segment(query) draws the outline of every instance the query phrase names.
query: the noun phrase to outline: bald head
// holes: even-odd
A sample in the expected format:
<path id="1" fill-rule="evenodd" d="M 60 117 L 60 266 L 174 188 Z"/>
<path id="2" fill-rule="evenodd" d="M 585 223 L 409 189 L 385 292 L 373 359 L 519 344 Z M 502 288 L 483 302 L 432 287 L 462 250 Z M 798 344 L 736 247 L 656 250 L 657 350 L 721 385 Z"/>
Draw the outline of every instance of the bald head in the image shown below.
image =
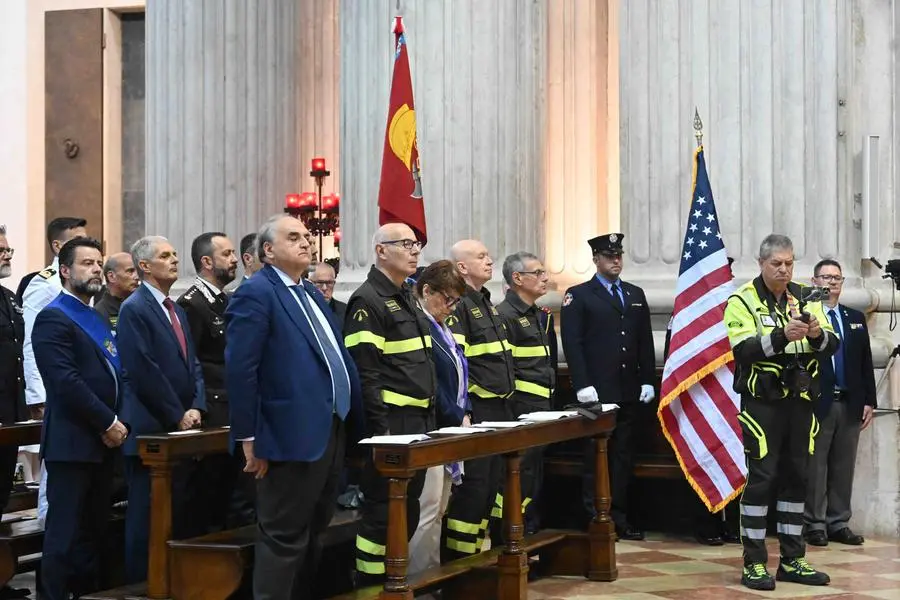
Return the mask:
<path id="1" fill-rule="evenodd" d="M 126 252 L 119 252 L 108 257 L 103 269 L 104 276 L 106 280 L 108 292 L 114 296 L 122 299 L 127 298 L 139 283 L 137 272 L 131 254 Z"/>
<path id="2" fill-rule="evenodd" d="M 375 255 L 375 266 L 397 285 L 401 286 L 406 278 L 414 274 L 417 268 L 421 247 L 413 231 L 408 225 L 400 223 L 389 223 L 378 228 L 373 237 L 373 244 Z"/>
<path id="3" fill-rule="evenodd" d="M 463 276 L 467 284 L 477 290 L 482 288 L 491 278 L 493 274 L 492 268 L 493 262 L 486 247 L 480 240 L 461 240 L 451 247 L 451 255 L 459 271 Z"/>

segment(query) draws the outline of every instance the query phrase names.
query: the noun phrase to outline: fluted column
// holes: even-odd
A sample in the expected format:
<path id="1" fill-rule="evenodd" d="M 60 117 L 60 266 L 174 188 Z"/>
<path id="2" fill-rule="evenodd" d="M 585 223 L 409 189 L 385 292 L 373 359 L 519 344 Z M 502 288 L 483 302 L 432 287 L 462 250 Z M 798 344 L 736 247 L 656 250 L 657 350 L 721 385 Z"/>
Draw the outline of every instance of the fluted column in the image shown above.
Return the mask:
<path id="1" fill-rule="evenodd" d="M 191 240 L 203 231 L 222 230 L 235 239 L 259 228 L 260 221 L 283 206 L 284 193 L 298 191 L 299 179 L 299 66 L 310 58 L 301 55 L 299 5 L 295 0 L 213 1 L 181 0 L 148 0 L 146 48 L 147 74 L 147 192 L 146 233 L 166 235 L 183 257 L 188 257 Z M 182 274 L 193 272 L 188 260 L 182 260 Z"/>
<path id="2" fill-rule="evenodd" d="M 619 214 L 618 171 L 618 77 L 617 0 L 550 0 L 548 7 L 546 146 L 546 229 L 547 243 L 545 261 L 559 291 L 571 284 L 586 279 L 594 269 L 586 240 L 598 234 L 611 231 L 618 227 Z"/>
<path id="3" fill-rule="evenodd" d="M 544 202 L 543 197 L 546 42 L 546 5 L 542 2 L 456 0 L 452 2 L 401 0 L 400 5 L 406 28 L 415 98 L 424 198 L 430 240 L 423 259 L 427 262 L 444 256 L 457 239 L 473 237 L 482 239 L 496 258 L 520 249 L 543 251 Z M 392 66 L 394 0 L 341 1 L 341 103 L 342 195 L 342 258 L 345 270 L 363 270 L 371 261 L 370 239 L 377 226 L 377 199 Z"/>

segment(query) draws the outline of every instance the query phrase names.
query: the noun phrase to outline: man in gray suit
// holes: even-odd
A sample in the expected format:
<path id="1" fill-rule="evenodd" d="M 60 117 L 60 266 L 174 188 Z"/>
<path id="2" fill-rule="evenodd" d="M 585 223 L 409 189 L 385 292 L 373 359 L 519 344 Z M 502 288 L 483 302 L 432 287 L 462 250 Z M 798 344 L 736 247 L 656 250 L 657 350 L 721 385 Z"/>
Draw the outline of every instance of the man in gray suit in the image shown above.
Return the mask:
<path id="1" fill-rule="evenodd" d="M 827 546 L 829 540 L 850 545 L 862 545 L 865 539 L 848 528 L 851 515 L 851 497 L 859 433 L 871 424 L 876 400 L 876 389 L 869 337 L 864 314 L 838 303 L 844 278 L 839 262 L 825 258 L 814 267 L 813 285 L 829 288 L 829 297 L 824 302 L 824 311 L 841 342 L 831 360 L 821 360 L 821 394 L 814 411 L 820 427 L 815 440 L 814 452 L 809 464 L 809 480 L 804 517 L 807 543 L 817 546 Z"/>

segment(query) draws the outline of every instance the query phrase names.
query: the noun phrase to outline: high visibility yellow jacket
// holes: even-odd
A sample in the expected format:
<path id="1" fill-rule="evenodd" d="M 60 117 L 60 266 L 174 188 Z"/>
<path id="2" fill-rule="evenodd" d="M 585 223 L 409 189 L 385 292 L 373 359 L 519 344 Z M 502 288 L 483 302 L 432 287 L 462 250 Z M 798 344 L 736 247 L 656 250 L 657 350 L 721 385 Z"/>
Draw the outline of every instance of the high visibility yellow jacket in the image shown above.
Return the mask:
<path id="1" fill-rule="evenodd" d="M 816 400 L 819 394 L 819 359 L 831 357 L 840 343 L 825 315 L 821 301 L 802 303 L 802 284 L 791 282 L 779 301 L 765 285 L 762 276 L 758 277 L 740 287 L 729 297 L 724 314 L 724 320 L 734 355 L 736 368 L 734 386 L 736 392 L 760 398 L 784 398 L 790 393 L 782 383 L 782 373 L 789 365 L 797 363 L 803 366 L 812 377 L 812 384 L 808 391 L 799 395 L 806 400 Z M 819 339 L 805 339 L 789 342 L 783 329 L 798 311 L 807 312 L 817 320 L 823 332 Z"/>

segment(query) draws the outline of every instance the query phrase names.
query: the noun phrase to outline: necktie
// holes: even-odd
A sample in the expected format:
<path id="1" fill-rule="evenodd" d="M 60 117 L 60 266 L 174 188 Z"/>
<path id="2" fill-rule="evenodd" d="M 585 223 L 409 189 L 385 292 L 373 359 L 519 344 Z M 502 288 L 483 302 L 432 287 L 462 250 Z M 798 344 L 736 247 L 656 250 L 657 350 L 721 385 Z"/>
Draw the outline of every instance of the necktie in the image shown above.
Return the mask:
<path id="1" fill-rule="evenodd" d="M 163 305 L 167 310 L 175 336 L 178 342 L 183 358 L 187 358 L 186 340 L 183 329 L 176 315 L 174 308 L 174 302 L 169 298 L 164 298 Z"/>
<path id="2" fill-rule="evenodd" d="M 614 283 L 610 288 L 610 292 L 615 302 L 620 309 L 624 311 L 624 303 L 621 295 L 621 291 L 618 283 Z"/>
<path id="3" fill-rule="evenodd" d="M 840 338 L 840 345 L 837 352 L 833 356 L 833 361 L 835 376 L 835 386 L 840 389 L 846 389 L 845 382 L 844 360 L 846 344 L 846 339 L 841 333 L 836 309 L 830 309 L 828 312 L 830 321 L 835 332 Z"/>
<path id="4" fill-rule="evenodd" d="M 349 379 L 338 349 L 331 341 L 313 310 L 308 294 L 302 285 L 291 286 L 303 307 L 328 364 L 333 386 L 334 398 L 334 411 L 343 420 L 349 411 L 350 401 L 350 392 Z"/>

